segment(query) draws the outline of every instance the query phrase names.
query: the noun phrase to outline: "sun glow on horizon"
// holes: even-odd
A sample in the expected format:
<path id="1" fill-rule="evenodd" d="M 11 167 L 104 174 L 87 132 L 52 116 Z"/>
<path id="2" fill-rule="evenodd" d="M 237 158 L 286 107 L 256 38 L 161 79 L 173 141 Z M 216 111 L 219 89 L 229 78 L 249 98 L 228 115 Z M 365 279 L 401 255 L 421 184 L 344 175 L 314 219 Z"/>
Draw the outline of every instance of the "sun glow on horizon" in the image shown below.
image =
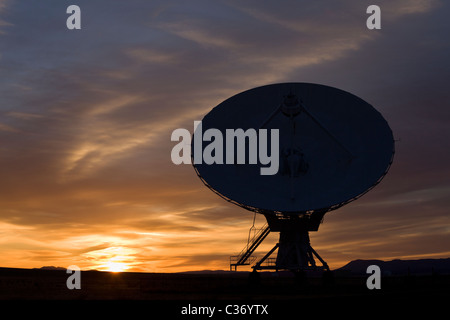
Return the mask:
<path id="1" fill-rule="evenodd" d="M 95 250 L 88 253 L 84 254 L 85 258 L 89 260 L 95 264 L 91 266 L 99 271 L 120 272 L 126 271 L 132 267 L 134 259 L 135 259 L 134 255 L 137 253 L 137 249 L 133 249 L 126 247 L 123 243 L 120 245 L 107 247 L 103 249 Z"/>
<path id="2" fill-rule="evenodd" d="M 117 272 L 123 272 L 130 268 L 127 264 L 123 262 L 110 261 L 104 265 L 100 266 L 100 270 L 102 271 Z"/>

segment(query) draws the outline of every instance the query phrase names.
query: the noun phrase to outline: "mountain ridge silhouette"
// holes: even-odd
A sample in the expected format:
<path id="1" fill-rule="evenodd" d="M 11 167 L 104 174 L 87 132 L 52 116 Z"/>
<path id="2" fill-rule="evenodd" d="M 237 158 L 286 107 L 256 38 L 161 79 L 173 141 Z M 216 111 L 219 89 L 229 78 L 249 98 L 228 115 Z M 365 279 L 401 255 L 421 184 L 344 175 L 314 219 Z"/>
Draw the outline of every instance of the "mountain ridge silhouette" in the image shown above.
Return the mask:
<path id="1" fill-rule="evenodd" d="M 444 274 L 450 274 L 450 258 L 444 258 L 440 259 L 427 259 L 407 260 L 395 259 L 390 261 L 376 260 L 377 259 L 369 260 L 358 259 L 351 261 L 342 267 L 335 270 L 337 272 L 358 275 L 366 274 L 367 267 L 371 265 L 376 265 L 380 267 L 382 275 L 421 275 Z"/>

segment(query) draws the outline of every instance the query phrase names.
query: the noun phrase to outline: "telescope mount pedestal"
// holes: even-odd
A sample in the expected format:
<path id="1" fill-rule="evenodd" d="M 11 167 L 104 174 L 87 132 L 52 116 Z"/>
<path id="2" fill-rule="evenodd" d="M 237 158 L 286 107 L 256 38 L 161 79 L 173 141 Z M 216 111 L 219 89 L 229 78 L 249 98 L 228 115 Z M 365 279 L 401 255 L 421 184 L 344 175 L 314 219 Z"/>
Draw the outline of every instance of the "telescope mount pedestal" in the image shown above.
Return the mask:
<path id="1" fill-rule="evenodd" d="M 289 270 L 295 272 L 310 270 L 316 270 L 329 271 L 328 265 L 310 245 L 309 231 L 317 231 L 325 212 L 315 212 L 310 214 L 306 214 L 301 216 L 293 215 L 279 215 L 271 213 L 265 215 L 271 231 L 280 231 L 279 242 L 262 258 L 252 267 L 255 270 Z M 270 255 L 278 249 L 278 251 L 276 259 L 269 259 Z M 319 260 L 321 265 L 316 264 L 315 257 Z"/>

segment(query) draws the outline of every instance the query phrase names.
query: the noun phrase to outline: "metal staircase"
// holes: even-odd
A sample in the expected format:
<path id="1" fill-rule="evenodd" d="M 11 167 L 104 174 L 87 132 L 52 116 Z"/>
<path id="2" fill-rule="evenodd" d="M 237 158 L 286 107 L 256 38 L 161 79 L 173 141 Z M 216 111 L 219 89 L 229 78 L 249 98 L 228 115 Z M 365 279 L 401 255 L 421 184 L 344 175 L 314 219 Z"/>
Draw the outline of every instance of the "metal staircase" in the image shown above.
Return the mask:
<path id="1" fill-rule="evenodd" d="M 230 271 L 232 271 L 234 266 L 235 271 L 237 270 L 237 266 L 242 265 L 248 265 L 253 262 L 256 258 L 254 257 L 250 259 L 252 254 L 267 236 L 270 232 L 270 226 L 266 223 L 262 228 L 257 230 L 252 238 L 250 240 L 250 233 L 249 238 L 247 244 L 244 248 L 238 255 L 234 256 L 230 256 Z"/>

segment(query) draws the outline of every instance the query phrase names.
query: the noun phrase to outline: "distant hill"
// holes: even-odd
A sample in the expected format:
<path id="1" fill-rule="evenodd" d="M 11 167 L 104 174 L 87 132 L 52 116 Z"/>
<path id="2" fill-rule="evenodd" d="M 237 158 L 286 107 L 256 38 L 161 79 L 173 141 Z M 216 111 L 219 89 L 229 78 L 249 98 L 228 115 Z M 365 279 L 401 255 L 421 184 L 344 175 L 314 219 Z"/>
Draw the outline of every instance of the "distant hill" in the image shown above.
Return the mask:
<path id="1" fill-rule="evenodd" d="M 177 273 L 184 274 L 229 274 L 230 272 L 231 271 L 223 270 L 199 270 L 197 271 L 187 271 L 179 272 Z"/>
<path id="2" fill-rule="evenodd" d="M 66 268 L 62 267 L 50 266 L 44 266 L 40 268 L 35 268 L 33 269 L 49 270 L 64 270 L 65 272 Z"/>
<path id="3" fill-rule="evenodd" d="M 383 275 L 417 275 L 446 274 L 450 274 L 450 258 L 444 259 L 430 259 L 408 260 L 400 260 L 398 259 L 390 261 L 374 260 L 354 260 L 339 269 L 335 270 L 337 273 L 357 275 L 366 274 L 367 267 L 370 265 L 375 265 L 379 266 Z"/>

